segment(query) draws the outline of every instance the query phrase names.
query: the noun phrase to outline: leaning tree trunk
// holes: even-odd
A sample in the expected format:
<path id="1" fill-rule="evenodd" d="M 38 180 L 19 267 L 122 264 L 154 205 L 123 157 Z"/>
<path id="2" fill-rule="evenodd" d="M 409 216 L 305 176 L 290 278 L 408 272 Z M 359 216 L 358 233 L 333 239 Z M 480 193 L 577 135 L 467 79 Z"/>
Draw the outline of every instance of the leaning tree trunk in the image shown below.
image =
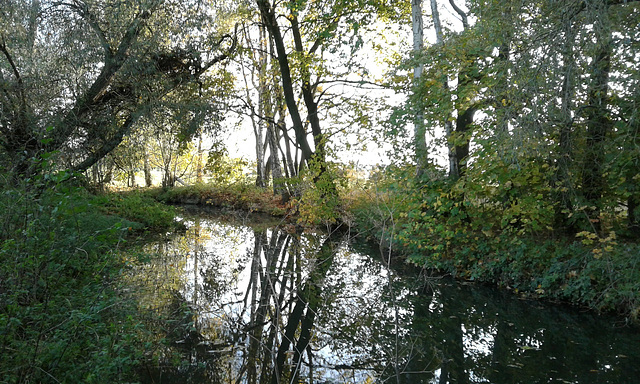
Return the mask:
<path id="1" fill-rule="evenodd" d="M 302 159 L 301 163 L 308 163 L 314 154 L 307 139 L 307 135 L 301 115 L 297 105 L 296 94 L 293 87 L 293 81 L 287 53 L 284 38 L 276 17 L 275 11 L 267 0 L 257 0 L 257 4 L 259 8 L 263 21 L 276 47 L 276 55 L 279 63 L 282 86 L 284 97 L 290 116 L 292 120 L 296 138 L 296 142 L 302 151 Z"/>

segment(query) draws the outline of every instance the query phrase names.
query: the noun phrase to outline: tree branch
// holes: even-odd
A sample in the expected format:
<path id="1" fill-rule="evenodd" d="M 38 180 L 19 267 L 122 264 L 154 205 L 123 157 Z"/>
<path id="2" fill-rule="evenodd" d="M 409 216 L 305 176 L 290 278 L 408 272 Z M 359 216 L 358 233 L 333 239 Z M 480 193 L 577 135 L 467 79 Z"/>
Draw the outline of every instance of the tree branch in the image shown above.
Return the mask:
<path id="1" fill-rule="evenodd" d="M 59 149 L 70 136 L 75 129 L 80 118 L 95 107 L 100 104 L 100 100 L 104 95 L 111 84 L 116 74 L 124 64 L 127 57 L 127 53 L 139 35 L 147 20 L 151 17 L 153 9 L 161 2 L 157 0 L 150 5 L 149 9 L 141 11 L 131 24 L 127 29 L 114 55 L 105 53 L 105 62 L 101 72 L 93 83 L 81 98 L 80 96 L 74 106 L 65 116 L 61 123 L 57 125 L 55 135 L 47 147 L 47 150 L 54 150 Z"/>
<path id="2" fill-rule="evenodd" d="M 82 162 L 72 167 L 72 171 L 77 172 L 85 171 L 116 148 L 130 131 L 132 127 L 141 115 L 140 111 L 135 111 L 130 114 L 120 128 L 116 132 L 113 137 L 104 143 L 101 147 L 94 151 Z"/>
<path id="3" fill-rule="evenodd" d="M 110 60 L 113 53 L 109 44 L 107 40 L 104 31 L 100 27 L 98 23 L 97 17 L 92 13 L 90 11 L 86 3 L 79 3 L 78 1 L 74 1 L 74 3 L 68 5 L 68 6 L 86 20 L 90 27 L 94 30 L 97 35 L 101 45 L 105 53 L 107 60 Z"/>
<path id="4" fill-rule="evenodd" d="M 238 41 L 238 31 L 239 25 L 238 22 L 235 26 L 233 36 L 226 34 L 222 36 L 217 43 L 218 48 L 226 39 L 232 39 L 231 47 L 225 52 L 215 57 L 200 68 L 196 73 L 196 77 L 200 75 L 217 63 L 221 62 L 227 58 L 236 50 Z"/>
<path id="5" fill-rule="evenodd" d="M 0 51 L 4 54 L 12 69 L 14 76 L 16 79 L 17 83 L 21 85 L 22 87 L 23 82 L 17 67 L 13 59 L 6 46 L 4 35 L 3 35 L 1 36 L 0 37 Z"/>
<path id="6" fill-rule="evenodd" d="M 317 81 L 316 85 L 325 84 L 341 84 L 364 85 L 369 85 L 375 88 L 363 88 L 366 89 L 385 89 L 389 88 L 386 85 L 366 80 L 356 80 L 336 79 L 330 80 L 321 80 Z"/>
<path id="7" fill-rule="evenodd" d="M 455 11 L 461 18 L 462 23 L 465 30 L 469 28 L 469 25 L 467 16 L 465 12 L 456 5 L 454 0 L 449 0 L 449 2 L 452 7 Z"/>

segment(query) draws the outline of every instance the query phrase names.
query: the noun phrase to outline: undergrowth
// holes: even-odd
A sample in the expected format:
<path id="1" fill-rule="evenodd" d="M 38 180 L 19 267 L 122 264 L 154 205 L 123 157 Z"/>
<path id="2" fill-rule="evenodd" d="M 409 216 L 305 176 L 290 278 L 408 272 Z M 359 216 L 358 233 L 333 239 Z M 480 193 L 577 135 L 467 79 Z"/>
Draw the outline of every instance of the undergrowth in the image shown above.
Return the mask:
<path id="1" fill-rule="evenodd" d="M 95 197 L 83 189 L 64 182 L 53 182 L 40 178 L 15 186 L 8 182 L 0 188 L 0 383 L 61 383 L 130 382 L 136 379 L 136 369 L 145 357 L 145 341 L 153 333 L 141 323 L 141 315 L 133 298 L 123 295 L 119 277 L 125 265 L 121 252 L 126 241 L 135 230 L 155 226 L 164 227 L 173 221 L 170 212 L 138 195 L 114 195 Z"/>
<path id="2" fill-rule="evenodd" d="M 92 203 L 100 208 L 101 212 L 108 216 L 121 217 L 132 221 L 136 223 L 133 229 L 148 228 L 161 229 L 174 228 L 177 224 L 174 219 L 177 213 L 176 208 L 158 202 L 154 197 L 141 190 L 133 190 L 124 192 L 100 194 L 92 199 Z"/>

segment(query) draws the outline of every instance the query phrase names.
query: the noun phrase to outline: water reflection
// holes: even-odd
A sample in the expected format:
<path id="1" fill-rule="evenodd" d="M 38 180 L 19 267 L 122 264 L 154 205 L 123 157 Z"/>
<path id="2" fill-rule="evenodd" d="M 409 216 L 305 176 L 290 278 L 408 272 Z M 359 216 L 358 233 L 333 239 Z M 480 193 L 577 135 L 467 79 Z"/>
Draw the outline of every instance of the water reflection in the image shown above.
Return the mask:
<path id="1" fill-rule="evenodd" d="M 183 350 L 183 363 L 143 373 L 146 382 L 241 383 L 497 383 L 632 383 L 640 373 L 639 334 L 631 329 L 616 329 L 606 320 L 549 306 L 524 302 L 481 287 L 456 284 L 434 278 L 416 285 L 416 277 L 402 278 L 374 256 L 376 252 L 355 251 L 344 236 L 300 234 L 291 229 L 264 226 L 252 227 L 201 215 L 187 218 L 188 232 L 147 245 L 147 251 L 161 255 L 136 270 L 134 276 L 141 286 L 141 301 L 150 309 L 176 314 L 172 329 L 158 330 L 170 340 L 169 347 Z"/>

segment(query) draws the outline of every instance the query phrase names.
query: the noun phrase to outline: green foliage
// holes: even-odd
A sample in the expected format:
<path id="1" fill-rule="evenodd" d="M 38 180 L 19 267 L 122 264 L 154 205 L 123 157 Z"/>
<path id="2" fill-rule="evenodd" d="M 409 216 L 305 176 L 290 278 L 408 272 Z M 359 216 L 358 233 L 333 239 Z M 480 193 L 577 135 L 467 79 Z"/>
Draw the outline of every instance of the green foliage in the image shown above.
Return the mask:
<path id="1" fill-rule="evenodd" d="M 299 177 L 299 190 L 298 194 L 299 198 L 293 203 L 298 205 L 299 216 L 298 221 L 306 225 L 330 227 L 342 221 L 343 213 L 341 194 L 346 191 L 347 184 L 347 180 L 336 164 L 328 163 L 321 161 L 312 161 L 309 168 L 304 171 Z"/>
<path id="2" fill-rule="evenodd" d="M 0 155 L 10 162 L 7 167 L 25 175 L 27 163 L 44 152 L 49 153 L 62 149 L 61 156 L 56 158 L 57 163 L 82 171 L 87 169 L 109 153 L 132 132 L 141 117 L 150 117 L 163 111 L 162 104 L 172 104 L 173 112 L 179 111 L 176 103 L 191 111 L 179 117 L 186 124 L 180 130 L 185 137 L 202 128 L 201 121 L 216 122 L 221 115 L 216 108 L 202 107 L 204 103 L 220 105 L 212 100 L 220 100 L 228 73 L 220 73 L 221 78 L 200 79 L 215 72 L 213 67 L 233 51 L 235 44 L 219 16 L 229 21 L 228 12 L 219 12 L 207 2 L 139 2 L 135 4 L 111 1 L 76 4 L 53 3 L 49 4 L 14 2 L 3 4 L 4 11 L 0 16 L 1 31 L 12 31 L 13 39 L 2 37 L 0 75 L 3 80 L 0 102 L 6 109 L 0 130 L 4 138 L 0 144 Z M 206 109 L 207 118 L 202 117 Z"/>
<path id="3" fill-rule="evenodd" d="M 415 167 L 406 167 L 388 166 L 373 170 L 366 184 L 360 189 L 350 191 L 346 198 L 346 206 L 351 215 L 352 225 L 357 233 L 371 240 L 375 239 L 387 246 L 393 246 L 392 241 L 395 241 L 402 214 L 415 209 L 415 201 L 412 197 L 413 179 L 415 172 Z"/>
<path id="4" fill-rule="evenodd" d="M 177 212 L 175 208 L 160 203 L 148 194 L 141 191 L 128 191 L 130 192 L 112 193 L 104 194 L 93 199 L 93 203 L 100 206 L 101 211 L 107 215 L 114 215 L 114 217 L 123 217 L 133 222 L 128 229 L 140 229 L 144 228 L 163 229 L 174 227 L 176 223 L 174 219 Z"/>
<path id="5" fill-rule="evenodd" d="M 490 145 L 480 151 L 476 160 L 468 167 L 467 176 L 461 188 L 464 188 L 466 203 L 470 208 L 469 212 L 474 221 L 483 223 L 474 226 L 474 230 L 491 231 L 496 230 L 513 232 L 513 235 L 520 235 L 543 234 L 552 229 L 555 204 L 552 197 L 553 188 L 548 184 L 555 170 L 539 157 L 520 156 L 514 160 L 498 156 Z"/>
<path id="6" fill-rule="evenodd" d="M 216 185 L 223 186 L 239 183 L 247 183 L 247 177 L 244 171 L 248 165 L 247 161 L 243 159 L 233 158 L 229 157 L 227 149 L 218 145 L 209 151 L 209 152 L 205 169 L 211 173 L 212 177 L 212 183 Z"/>
<path id="7" fill-rule="evenodd" d="M 118 218 L 105 216 L 92 204 L 88 195 L 79 189 L 59 184 L 43 191 L 32 183 L 21 187 L 9 188 L 5 187 L 0 190 L 0 319 L 0 376 L 3 382 L 23 383 L 40 382 L 125 382 L 134 377 L 133 370 L 142 355 L 142 346 L 138 345 L 140 330 L 135 317 L 135 304 L 119 295 L 115 280 L 122 266 L 117 251 L 132 223 Z"/>
<path id="8" fill-rule="evenodd" d="M 495 159 L 480 160 L 470 168 L 466 178 L 453 182 L 434 172 L 418 185 L 414 182 L 412 168 L 389 167 L 373 174 L 367 187 L 356 193 L 348 205 L 358 232 L 376 240 L 395 253 L 404 255 L 409 262 L 424 268 L 451 274 L 460 278 L 499 285 L 524 296 L 566 301 L 604 311 L 616 311 L 637 322 L 640 302 L 640 273 L 638 268 L 640 249 L 637 244 L 620 242 L 613 231 L 601 236 L 592 231 L 582 231 L 575 237 L 560 236 L 552 228 L 554 207 L 546 180 L 551 170 L 543 163 L 536 166 L 534 161 L 522 162 L 529 168 L 517 170 L 504 167 Z M 474 173 L 481 164 L 485 172 Z"/>

